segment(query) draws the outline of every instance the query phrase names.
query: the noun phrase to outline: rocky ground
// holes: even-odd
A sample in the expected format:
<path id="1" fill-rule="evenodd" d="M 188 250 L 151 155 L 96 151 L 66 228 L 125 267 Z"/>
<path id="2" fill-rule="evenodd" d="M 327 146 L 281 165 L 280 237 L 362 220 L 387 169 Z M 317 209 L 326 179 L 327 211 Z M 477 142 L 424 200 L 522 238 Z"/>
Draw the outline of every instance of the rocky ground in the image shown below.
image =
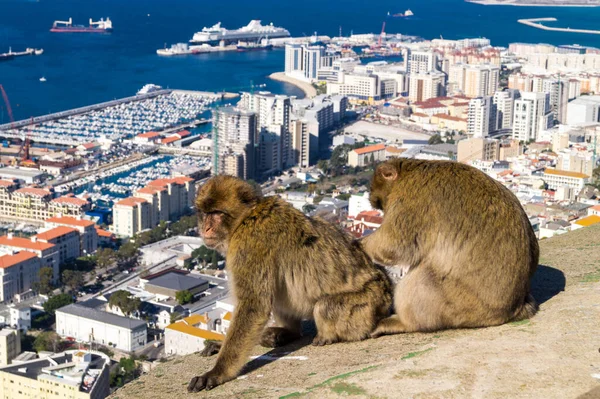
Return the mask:
<path id="1" fill-rule="evenodd" d="M 541 242 L 541 265 L 534 279 L 534 295 L 541 304 L 539 313 L 533 319 L 491 328 L 391 336 L 352 344 L 338 344 L 326 347 L 311 347 L 309 336 L 294 346 L 278 351 L 255 348 L 257 359 L 252 360 L 239 378 L 209 392 L 189 394 L 185 390 L 191 378 L 210 369 L 215 360 L 193 355 L 177 358 L 161 364 L 148 374 L 118 390 L 110 397 L 114 399 L 137 398 L 175 398 L 180 396 L 210 398 L 336 398 L 352 396 L 364 398 L 600 398 L 600 238 L 600 227 L 591 227 Z"/>

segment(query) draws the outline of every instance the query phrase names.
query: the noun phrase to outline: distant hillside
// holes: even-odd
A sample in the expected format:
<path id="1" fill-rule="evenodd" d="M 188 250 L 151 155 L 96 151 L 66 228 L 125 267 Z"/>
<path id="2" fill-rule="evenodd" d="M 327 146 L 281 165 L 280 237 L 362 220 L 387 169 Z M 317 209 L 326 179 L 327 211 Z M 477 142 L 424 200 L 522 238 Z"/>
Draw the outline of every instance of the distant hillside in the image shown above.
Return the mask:
<path id="1" fill-rule="evenodd" d="M 600 361 L 598 331 L 600 324 L 600 227 L 589 227 L 541 241 L 541 263 L 533 283 L 533 294 L 540 303 L 540 312 L 532 319 L 484 329 L 446 331 L 437 333 L 396 335 L 357 343 L 315 347 L 310 345 L 311 337 L 307 336 L 295 345 L 272 351 L 256 346 L 253 355 L 265 355 L 250 362 L 243 375 L 237 379 L 207 393 L 187 394 L 186 387 L 191 378 L 206 371 L 213 366 L 215 359 L 189 355 L 157 364 L 153 370 L 115 392 L 112 399 L 140 398 L 147 399 L 161 398 L 348 398 L 484 398 L 488 399 L 513 398 L 600 398 Z"/>

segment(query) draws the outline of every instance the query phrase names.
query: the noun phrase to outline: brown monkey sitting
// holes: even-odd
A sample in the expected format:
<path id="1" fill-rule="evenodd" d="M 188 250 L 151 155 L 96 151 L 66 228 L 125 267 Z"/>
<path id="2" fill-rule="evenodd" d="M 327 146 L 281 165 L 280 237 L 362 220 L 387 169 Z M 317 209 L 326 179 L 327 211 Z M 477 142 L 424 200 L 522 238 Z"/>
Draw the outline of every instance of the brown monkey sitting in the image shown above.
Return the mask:
<path id="1" fill-rule="evenodd" d="M 385 265 L 406 265 L 410 270 L 398 284 L 394 293 L 395 314 L 381 322 L 372 336 L 398 333 L 447 329 L 492 326 L 531 317 L 537 312 L 537 305 L 530 293 L 530 280 L 538 266 L 539 250 L 538 243 L 528 218 L 516 197 L 506 188 L 477 169 L 455 162 L 393 159 L 378 166 L 372 181 L 370 200 L 374 208 L 384 210 L 384 221 L 378 230 L 361 241 L 363 247 L 375 262 Z"/>
<path id="2" fill-rule="evenodd" d="M 237 303 L 231 324 L 213 369 L 201 376 L 193 378 L 188 387 L 190 393 L 213 388 L 236 377 L 247 359 L 251 348 L 260 340 L 265 345 L 280 346 L 300 337 L 300 324 L 302 319 L 314 319 L 318 332 L 312 344 L 323 345 L 343 341 L 355 341 L 368 338 L 379 321 L 387 316 L 392 303 L 391 285 L 386 274 L 374 265 L 359 245 L 334 226 L 318 219 L 310 219 L 278 197 L 263 197 L 244 181 L 230 176 L 215 176 L 200 189 L 196 202 L 200 220 L 199 229 L 206 245 L 217 250 L 226 256 L 226 265 Z M 272 312 L 277 326 L 264 329 Z"/>

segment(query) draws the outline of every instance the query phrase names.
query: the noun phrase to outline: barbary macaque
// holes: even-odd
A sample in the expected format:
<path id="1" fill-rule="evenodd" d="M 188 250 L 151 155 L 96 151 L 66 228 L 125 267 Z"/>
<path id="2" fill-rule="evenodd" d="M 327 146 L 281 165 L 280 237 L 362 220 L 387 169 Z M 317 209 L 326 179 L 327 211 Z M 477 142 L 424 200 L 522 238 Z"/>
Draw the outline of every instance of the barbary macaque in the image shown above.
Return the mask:
<path id="1" fill-rule="evenodd" d="M 249 184 L 232 176 L 217 176 L 210 179 L 199 191 L 196 202 L 199 218 L 199 230 L 206 246 L 215 249 L 226 257 L 226 267 L 237 302 L 231 324 L 212 370 L 191 380 L 187 391 L 194 392 L 211 389 L 236 377 L 245 363 L 252 347 L 259 342 L 268 347 L 281 346 L 301 337 L 301 320 L 315 320 L 317 334 L 313 341 L 313 345 L 324 345 L 345 341 L 356 341 L 368 338 L 380 320 L 388 316 L 392 303 L 392 288 L 386 273 L 374 265 L 357 242 L 336 227 L 319 219 L 310 219 L 277 196 L 264 197 Z M 276 326 L 265 328 L 272 312 Z"/>
<path id="2" fill-rule="evenodd" d="M 388 334 L 432 331 L 453 328 L 472 328 L 498 325 L 531 317 L 537 312 L 537 305 L 530 293 L 530 281 L 538 265 L 539 249 L 533 228 L 517 198 L 507 188 L 475 168 L 457 162 L 404 159 L 393 159 L 378 165 L 372 181 L 370 199 L 373 207 L 384 211 L 383 223 L 379 229 L 361 241 L 364 249 L 375 262 L 387 266 L 399 265 L 409 269 L 394 289 L 394 304 L 395 314 L 383 320 L 373 333 L 373 337 Z"/>

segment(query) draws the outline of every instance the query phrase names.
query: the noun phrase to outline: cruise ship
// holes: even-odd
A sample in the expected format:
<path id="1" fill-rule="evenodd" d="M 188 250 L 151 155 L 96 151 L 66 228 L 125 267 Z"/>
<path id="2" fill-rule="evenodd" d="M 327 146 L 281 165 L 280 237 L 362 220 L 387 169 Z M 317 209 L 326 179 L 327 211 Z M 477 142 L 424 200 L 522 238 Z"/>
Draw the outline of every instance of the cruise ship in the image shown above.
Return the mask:
<path id="1" fill-rule="evenodd" d="M 290 37 L 290 31 L 280 27 L 275 27 L 272 23 L 266 26 L 262 25 L 260 20 L 252 20 L 247 26 L 234 30 L 229 30 L 222 28 L 220 22 L 209 28 L 204 27 L 200 32 L 195 33 L 190 42 L 194 44 L 202 44 L 206 43 L 215 44 L 222 42 L 226 44 L 236 43 L 239 41 L 258 41 L 264 38 L 279 38 Z"/>

